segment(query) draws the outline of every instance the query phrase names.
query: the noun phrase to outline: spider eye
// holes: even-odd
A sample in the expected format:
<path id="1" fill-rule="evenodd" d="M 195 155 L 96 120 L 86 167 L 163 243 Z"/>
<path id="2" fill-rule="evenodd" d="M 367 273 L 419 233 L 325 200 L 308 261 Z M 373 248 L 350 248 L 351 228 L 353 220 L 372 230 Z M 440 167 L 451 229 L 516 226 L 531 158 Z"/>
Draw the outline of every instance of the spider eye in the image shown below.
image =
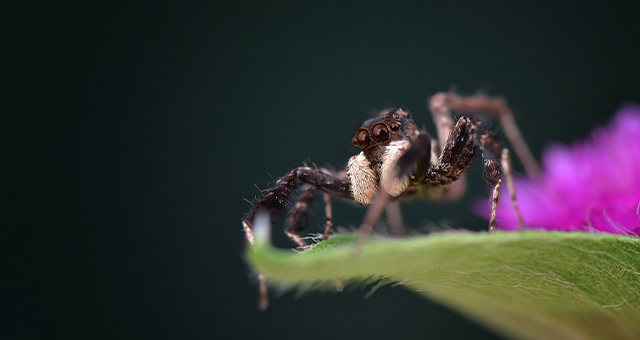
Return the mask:
<path id="1" fill-rule="evenodd" d="M 393 118 L 397 120 L 401 118 L 400 117 L 397 113 L 394 113 L 393 116 Z"/>
<path id="2" fill-rule="evenodd" d="M 374 126 L 372 130 L 372 137 L 374 141 L 378 142 L 382 142 L 386 141 L 389 137 L 389 131 L 385 124 L 379 124 L 375 126 Z"/>
<path id="3" fill-rule="evenodd" d="M 362 147 L 368 144 L 369 144 L 369 134 L 367 130 L 365 129 L 359 129 L 356 133 L 355 140 L 355 144 Z"/>

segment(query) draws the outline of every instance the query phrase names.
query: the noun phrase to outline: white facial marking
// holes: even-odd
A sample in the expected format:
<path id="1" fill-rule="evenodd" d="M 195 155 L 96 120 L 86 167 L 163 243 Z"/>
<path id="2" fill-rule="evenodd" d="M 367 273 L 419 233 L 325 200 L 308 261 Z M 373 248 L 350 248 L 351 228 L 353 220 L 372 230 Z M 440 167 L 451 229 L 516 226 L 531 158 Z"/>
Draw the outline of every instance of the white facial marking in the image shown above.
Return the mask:
<path id="1" fill-rule="evenodd" d="M 398 196 L 405 191 L 409 184 L 409 180 L 408 175 L 402 178 L 398 178 L 397 173 L 396 163 L 401 156 L 410 148 L 410 142 L 405 140 L 400 140 L 398 141 L 392 141 L 386 148 L 382 158 L 382 164 L 380 168 L 380 177 L 381 187 L 385 189 L 393 196 Z"/>

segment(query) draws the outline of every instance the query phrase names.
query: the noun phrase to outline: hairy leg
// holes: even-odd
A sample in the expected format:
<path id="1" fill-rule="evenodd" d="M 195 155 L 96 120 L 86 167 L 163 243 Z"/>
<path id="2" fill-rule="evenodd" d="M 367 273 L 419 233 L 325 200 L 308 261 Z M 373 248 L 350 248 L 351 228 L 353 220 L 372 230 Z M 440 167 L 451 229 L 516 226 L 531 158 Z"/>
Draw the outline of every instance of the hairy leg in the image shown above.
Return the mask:
<path id="1" fill-rule="evenodd" d="M 315 214 L 313 210 L 313 204 L 316 192 L 316 186 L 305 184 L 297 202 L 291 212 L 287 221 L 287 226 L 284 232 L 300 247 L 305 249 L 308 245 L 299 234 L 312 225 L 315 220 Z M 331 231 L 333 224 L 332 195 L 325 192 L 323 196 L 325 215 L 325 223 L 323 235 L 323 239 L 327 239 Z M 320 169 L 320 171 L 337 179 L 339 175 L 332 173 L 325 169 Z"/>
<path id="2" fill-rule="evenodd" d="M 243 219 L 242 224 L 245 236 L 251 247 L 255 244 L 252 227 L 254 218 L 259 211 L 265 211 L 270 215 L 271 224 L 274 224 L 286 216 L 295 204 L 296 196 L 296 192 L 304 183 L 315 190 L 319 190 L 329 195 L 341 197 L 352 200 L 350 192 L 350 184 L 349 182 L 325 173 L 317 169 L 306 167 L 300 167 L 291 171 L 276 181 L 276 186 L 267 190 L 260 190 L 263 196 L 252 202 L 253 207 Z M 258 273 L 258 278 L 260 290 L 260 309 L 266 309 L 269 303 L 266 279 L 263 274 Z M 291 238 L 299 245 L 306 244 L 301 238 Z M 306 189 L 302 195 L 304 200 Z"/>
<path id="3" fill-rule="evenodd" d="M 438 187 L 449 185 L 459 179 L 468 168 L 475 157 L 478 147 L 481 151 L 484 161 L 484 178 L 493 188 L 491 199 L 492 207 L 490 222 L 490 231 L 495 230 L 497 207 L 502 184 L 501 173 L 504 172 L 507 179 L 510 194 L 515 212 L 521 225 L 524 225 L 517 203 L 515 191 L 513 184 L 510 159 L 507 149 L 503 148 L 495 136 L 487 130 L 482 122 L 472 117 L 464 117 L 459 119 L 454 128 L 436 165 L 430 168 L 423 180 L 423 184 Z"/>
<path id="4" fill-rule="evenodd" d="M 272 225 L 283 219 L 296 204 L 296 193 L 303 184 L 307 184 L 311 188 L 302 192 L 302 199 L 310 202 L 313 198 L 311 191 L 318 190 L 332 196 L 340 197 L 351 200 L 351 184 L 347 181 L 326 173 L 320 170 L 308 167 L 300 167 L 290 171 L 290 172 L 276 181 L 275 187 L 262 191 L 264 195 L 253 202 L 253 207 L 245 217 L 242 222 L 247 240 L 252 244 L 253 242 L 253 235 L 251 230 L 251 226 L 256 213 L 261 210 L 268 212 Z M 308 192 L 311 195 L 305 196 Z"/>
<path id="5" fill-rule="evenodd" d="M 438 140 L 440 148 L 438 151 L 441 153 L 445 151 L 447 143 L 454 128 L 454 120 L 452 106 L 448 93 L 438 93 L 429 100 L 429 106 L 437 131 Z M 455 182 L 451 183 L 442 193 L 438 199 L 445 201 L 453 201 L 457 200 L 463 196 L 466 190 L 467 184 L 466 179 L 466 175 L 462 172 Z"/>
<path id="6" fill-rule="evenodd" d="M 303 186 L 302 191 L 298 199 L 287 220 L 287 225 L 284 233 L 300 247 L 305 248 L 309 245 L 298 235 L 310 225 L 312 224 L 315 219 L 315 215 L 313 209 L 313 204 L 315 196 L 315 187 L 307 184 Z"/>
<path id="7" fill-rule="evenodd" d="M 492 210 L 490 222 L 491 230 L 495 230 L 495 224 L 498 200 L 500 193 L 500 189 L 502 182 L 500 173 L 504 173 L 507 183 L 508 190 L 510 194 L 512 205 L 520 227 L 524 228 L 524 222 L 517 202 L 515 188 L 513 184 L 513 178 L 510 158 L 508 149 L 503 148 L 495 136 L 487 130 L 482 122 L 472 117 L 466 117 L 467 124 L 474 126 L 471 130 L 474 137 L 474 141 L 479 144 L 483 152 L 483 157 L 485 160 L 485 179 L 494 185 L 492 197 Z M 499 171 L 492 171 L 495 167 Z M 490 165 L 492 166 L 488 168 L 487 161 Z M 500 162 L 501 167 L 497 165 Z"/>
<path id="8" fill-rule="evenodd" d="M 431 154 L 431 137 L 426 133 L 422 133 L 416 137 L 407 151 L 396 161 L 394 177 L 401 178 L 405 176 L 412 176 L 412 172 L 417 168 L 419 173 L 425 173 L 429 166 Z M 393 197 L 389 192 L 381 188 L 375 196 L 368 210 L 358 231 L 358 244 L 361 245 L 371 236 L 375 227 L 378 223 L 386 207 L 388 207 Z M 413 181 L 419 183 L 420 179 L 409 177 Z M 397 218 L 392 211 L 391 216 Z M 398 215 L 401 220 L 401 214 Z M 397 204 L 397 202 L 392 203 Z"/>
<path id="9" fill-rule="evenodd" d="M 453 127 L 453 117 L 450 115 L 455 112 L 466 114 L 475 114 L 486 115 L 497 117 L 500 124 L 511 144 L 516 154 L 522 163 L 527 173 L 531 177 L 538 177 L 540 173 L 540 168 L 524 140 L 511 111 L 505 99 L 497 97 L 490 97 L 482 95 L 477 95 L 464 97 L 450 92 L 448 93 L 439 93 L 433 96 L 430 101 L 430 107 L 438 128 L 438 135 L 441 141 L 446 139 L 447 128 Z"/>

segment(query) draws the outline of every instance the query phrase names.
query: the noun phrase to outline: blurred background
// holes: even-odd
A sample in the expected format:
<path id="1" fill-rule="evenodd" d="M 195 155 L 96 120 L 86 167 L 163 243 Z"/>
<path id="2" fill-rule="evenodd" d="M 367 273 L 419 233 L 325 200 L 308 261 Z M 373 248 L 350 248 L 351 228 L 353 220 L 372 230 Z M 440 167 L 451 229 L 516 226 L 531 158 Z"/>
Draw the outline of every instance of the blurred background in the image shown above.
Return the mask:
<path id="1" fill-rule="evenodd" d="M 266 312 L 257 311 L 257 284 L 243 259 L 245 243 L 239 220 L 251 207 L 241 199 L 259 195 L 254 183 L 265 189 L 289 169 L 308 159 L 340 169 L 357 150 L 349 143 L 356 128 L 376 110 L 401 105 L 412 111 L 417 123 L 436 133 L 425 103 L 432 94 L 454 88 L 464 95 L 482 91 L 507 98 L 525 137 L 538 160 L 545 145 L 585 138 L 593 127 L 606 123 L 623 102 L 640 102 L 637 5 L 587 2 L 574 4 L 525 1 L 484 4 L 480 2 L 325 2 L 313 4 L 248 1 L 190 1 L 179 4 L 152 3 L 36 4 L 6 9 L 3 76 L 5 97 L 2 226 L 3 235 L 2 328 L 3 338 L 261 338 L 268 339 L 373 338 L 456 338 L 501 339 L 496 335 L 449 310 L 398 287 L 383 287 L 367 298 L 368 289 L 322 294 L 272 293 L 272 304 Z M 488 223 L 472 214 L 471 202 L 488 197 L 480 165 L 471 167 L 468 197 L 454 205 L 414 201 L 402 205 L 407 228 L 421 232 L 436 227 L 484 230 Z M 335 225 L 349 228 L 358 224 L 365 210 L 343 202 L 335 202 Z M 273 241 L 280 247 L 292 247 L 277 224 Z M 320 232 L 320 220 L 310 232 Z M 490 130 L 501 133 L 497 123 Z"/>

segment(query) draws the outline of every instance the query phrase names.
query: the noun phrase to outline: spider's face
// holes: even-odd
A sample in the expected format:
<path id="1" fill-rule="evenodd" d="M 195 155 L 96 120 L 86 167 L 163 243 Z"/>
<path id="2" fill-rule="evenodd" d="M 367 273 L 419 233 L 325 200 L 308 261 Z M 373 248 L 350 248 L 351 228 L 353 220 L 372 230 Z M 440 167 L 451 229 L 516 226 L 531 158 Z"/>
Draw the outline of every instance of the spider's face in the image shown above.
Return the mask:
<path id="1" fill-rule="evenodd" d="M 389 145 L 392 141 L 406 140 L 411 141 L 419 134 L 419 130 L 408 111 L 405 111 L 399 108 L 396 108 L 383 113 L 380 117 L 369 119 L 357 130 L 355 135 L 351 143 L 361 148 L 369 160 L 376 160 L 383 154 L 385 147 Z"/>

